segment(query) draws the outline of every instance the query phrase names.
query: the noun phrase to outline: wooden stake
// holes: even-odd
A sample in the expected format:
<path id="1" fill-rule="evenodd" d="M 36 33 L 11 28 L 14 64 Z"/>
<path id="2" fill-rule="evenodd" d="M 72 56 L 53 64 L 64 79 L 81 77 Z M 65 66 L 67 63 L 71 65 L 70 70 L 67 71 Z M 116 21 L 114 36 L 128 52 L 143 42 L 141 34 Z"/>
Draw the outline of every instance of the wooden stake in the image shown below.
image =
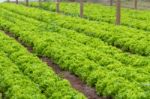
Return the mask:
<path id="1" fill-rule="evenodd" d="M 110 6 L 114 5 L 113 4 L 113 0 L 110 0 Z"/>
<path id="2" fill-rule="evenodd" d="M 18 4 L 18 0 L 16 0 L 16 4 Z"/>
<path id="3" fill-rule="evenodd" d="M 137 0 L 134 0 L 134 8 L 137 9 Z"/>
<path id="4" fill-rule="evenodd" d="M 116 25 L 120 25 L 121 17 L 121 2 L 122 1 L 118 0 L 116 2 Z"/>
<path id="5" fill-rule="evenodd" d="M 39 0 L 39 5 L 41 8 L 42 3 L 41 5 L 41 0 Z"/>
<path id="6" fill-rule="evenodd" d="M 29 6 L 29 0 L 26 0 L 26 6 Z"/>
<path id="7" fill-rule="evenodd" d="M 59 0 L 57 0 L 56 3 L 56 12 L 59 13 L 60 11 Z"/>
<path id="8" fill-rule="evenodd" d="M 83 6 L 83 0 L 80 0 L 80 17 L 83 17 L 83 8 L 84 4 Z"/>

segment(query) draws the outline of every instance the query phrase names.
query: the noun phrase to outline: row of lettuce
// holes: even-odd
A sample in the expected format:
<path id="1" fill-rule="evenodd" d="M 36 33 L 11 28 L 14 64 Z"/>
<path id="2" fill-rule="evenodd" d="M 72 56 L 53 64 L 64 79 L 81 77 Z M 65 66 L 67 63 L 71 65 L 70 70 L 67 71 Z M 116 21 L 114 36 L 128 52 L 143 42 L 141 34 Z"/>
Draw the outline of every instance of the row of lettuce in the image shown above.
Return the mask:
<path id="1" fill-rule="evenodd" d="M 86 99 L 85 96 L 73 89 L 68 81 L 58 77 L 53 71 L 53 70 L 35 56 L 36 55 L 31 54 L 22 46 L 13 39 L 7 36 L 2 32 L 0 30 L 0 41 L 2 41 L 0 44 L 0 72 L 0 90 L 3 94 L 3 98 L 8 99 L 63 99 Z"/>
<path id="2" fill-rule="evenodd" d="M 45 11 L 40 9 L 34 8 L 30 8 L 30 9 L 20 5 L 21 6 L 16 6 L 12 4 L 1 4 L 1 7 L 16 13 L 27 16 L 27 17 L 31 17 L 43 22 L 50 23 L 54 23 L 55 26 L 60 26 L 64 28 L 74 30 L 83 34 L 85 34 L 92 37 L 100 39 L 104 41 L 109 44 L 128 52 L 137 54 L 145 56 L 149 56 L 150 54 L 150 45 L 149 47 L 150 41 L 150 34 L 147 32 L 141 30 L 133 29 L 128 28 L 123 26 L 116 26 L 102 22 L 100 24 L 97 22 L 87 21 L 89 20 L 79 18 L 77 17 L 72 17 L 58 14 L 51 12 L 50 14 L 49 11 Z M 17 10 L 15 9 L 18 8 Z"/>
<path id="3" fill-rule="evenodd" d="M 107 22 L 113 24 L 115 23 L 115 19 L 116 11 L 115 7 L 111 7 L 105 6 L 99 4 L 95 4 L 85 3 L 84 10 L 84 18 L 91 20 L 97 21 L 102 22 L 100 21 Z M 140 11 L 128 9 L 122 9 L 122 13 L 121 24 L 125 26 L 132 27 L 138 29 L 147 30 L 145 31 L 150 31 L 150 23 L 148 22 L 150 19 L 150 15 L 149 11 Z M 63 1 L 60 5 L 60 11 L 68 15 L 75 16 L 79 16 L 80 7 L 79 3 L 65 3 Z M 41 8 L 48 10 L 55 11 L 56 11 L 56 4 L 51 2 L 43 2 Z M 29 6 L 38 7 L 39 7 L 39 3 L 37 2 L 33 2 L 29 4 L 31 5 Z"/>
<path id="4" fill-rule="evenodd" d="M 106 52 L 104 53 L 109 54 L 109 57 L 111 57 L 115 58 L 123 63 L 127 65 L 140 66 L 147 66 L 149 63 L 149 58 L 147 57 L 143 57 L 139 55 L 131 55 L 127 53 L 125 53 L 118 49 L 114 47 L 110 46 L 102 41 L 96 38 L 88 36 L 85 35 L 70 29 L 67 29 L 60 26 L 55 25 L 55 23 L 50 23 L 42 22 L 32 18 L 27 17 L 23 15 L 18 14 L 5 9 L 1 8 L 2 13 L 1 14 L 2 17 L 5 17 L 2 20 L 1 20 L 2 22 L 0 23 L 3 23 L 7 22 L 4 20 L 7 20 L 11 21 L 12 22 L 20 25 L 20 23 L 25 23 L 24 28 L 24 30 L 28 29 L 33 30 L 48 32 L 56 32 L 60 34 L 61 35 L 66 36 L 66 37 L 74 40 L 85 45 L 93 48 L 97 50 L 98 51 L 97 55 L 99 52 Z M 26 27 L 25 26 L 27 22 L 30 26 L 31 20 L 32 22 L 32 26 L 30 28 Z M 6 26 L 3 28 L 6 32 L 8 27 L 9 29 L 9 25 L 3 25 Z M 21 29 L 17 27 L 15 30 L 11 30 L 11 31 L 15 32 L 19 32 L 16 29 L 18 28 L 18 30 Z M 19 23 L 15 22 L 17 21 L 21 22 Z M 10 16 L 8 17 L 5 16 Z M 32 45 L 31 43 L 30 45 Z M 17 19 L 14 19 L 15 18 Z"/>
<path id="5" fill-rule="evenodd" d="M 102 41 L 96 38 L 88 36 L 70 29 L 67 29 L 63 27 L 58 25 L 54 21 L 46 20 L 49 22 L 43 21 L 43 18 L 49 18 L 50 14 L 35 8 L 34 9 L 21 6 L 18 6 L 11 4 L 7 8 L 4 4 L 2 9 L 1 7 L 0 22 L 0 28 L 4 30 L 12 33 L 21 40 L 27 44 L 33 47 L 34 52 L 37 54 L 46 56 L 54 60 L 54 62 L 60 65 L 62 69 L 68 70 L 77 75 L 89 85 L 95 87 L 98 94 L 105 96 L 111 96 L 117 99 L 147 99 L 150 95 L 149 93 L 150 87 L 146 86 L 150 81 L 149 73 L 150 69 L 149 57 L 142 57 L 142 56 L 125 53 L 118 49 L 108 45 Z M 26 13 L 32 10 L 37 14 L 42 13 L 39 19 L 35 18 L 39 16 L 35 16 L 33 19 L 34 13 Z M 41 16 L 47 14 L 45 17 Z M 15 8 L 15 11 L 11 9 Z M 56 18 L 54 16 L 50 18 Z M 7 6 L 10 4 L 6 4 Z"/>

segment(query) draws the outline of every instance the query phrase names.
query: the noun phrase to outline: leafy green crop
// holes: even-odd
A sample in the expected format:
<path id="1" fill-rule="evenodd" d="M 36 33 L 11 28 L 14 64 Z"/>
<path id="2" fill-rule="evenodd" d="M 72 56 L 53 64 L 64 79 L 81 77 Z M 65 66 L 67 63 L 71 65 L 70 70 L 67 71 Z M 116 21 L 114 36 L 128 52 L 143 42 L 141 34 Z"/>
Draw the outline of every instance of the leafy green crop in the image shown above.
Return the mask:
<path id="1" fill-rule="evenodd" d="M 149 56 L 150 52 L 149 41 L 149 36 L 148 32 L 147 32 L 140 30 L 135 29 L 131 29 L 127 27 L 121 26 L 117 26 L 102 22 L 100 23 L 94 21 L 90 21 L 76 17 L 65 16 L 63 15 L 59 15 L 55 13 L 50 13 L 46 11 L 40 9 L 32 8 L 28 9 L 25 7 L 21 6 L 20 5 L 18 10 L 17 11 L 13 4 L 9 4 L 9 8 L 7 4 L 2 4 L 1 7 L 8 10 L 25 16 L 34 18 L 40 21 L 45 22 L 48 24 L 51 23 L 56 26 L 61 26 L 61 27 L 69 29 L 74 30 L 83 34 L 85 34 L 88 36 L 92 36 L 92 37 L 100 39 L 108 43 L 109 44 L 121 49 L 128 52 L 146 56 Z M 28 12 L 32 12 L 32 14 L 30 13 Z"/>
<path id="2" fill-rule="evenodd" d="M 115 22 L 115 15 L 116 15 L 115 11 L 116 11 L 115 7 L 111 7 L 98 4 L 86 3 L 84 5 L 84 18 L 87 19 L 100 22 L 106 22 L 112 24 L 116 23 Z M 127 9 L 122 8 L 121 23 L 121 25 L 134 28 L 143 30 L 150 31 L 150 24 L 148 22 L 150 15 L 149 11 L 142 11 Z M 75 16 L 78 17 L 79 15 L 80 7 L 79 3 L 67 3 L 61 2 L 60 9 L 61 12 L 67 15 Z M 56 4 L 52 2 L 44 2 L 40 7 L 46 10 L 56 11 Z M 39 3 L 37 2 L 32 2 L 31 1 L 30 6 L 35 7 L 39 7 Z"/>
<path id="3" fill-rule="evenodd" d="M 21 99 L 46 99 L 46 97 L 49 98 L 60 98 L 65 97 L 65 99 L 70 99 L 72 98 L 77 99 L 76 96 L 79 99 L 85 99 L 84 95 L 78 92 L 73 89 L 68 81 L 58 77 L 53 71 L 51 68 L 50 68 L 44 63 L 38 59 L 38 58 L 31 54 L 24 48 L 14 40 L 5 35 L 4 33 L 0 32 L 0 40 L 4 42 L 1 42 L 0 44 L 1 54 L 4 56 L 0 58 L 0 71 L 2 71 L 0 74 L 0 91 L 4 92 L 6 97 L 6 98 L 11 99 L 16 99 L 14 98 Z M 55 96 L 55 94 L 59 94 L 57 93 L 61 94 L 59 96 Z M 3 60 L 3 57 L 7 57 L 8 58 L 4 58 Z"/>
<path id="4" fill-rule="evenodd" d="M 46 98 L 40 91 L 40 90 L 36 84 L 30 80 L 27 76 L 23 75 L 16 65 L 7 57 L 6 53 L 5 53 L 1 51 L 0 52 L 0 72 L 1 70 L 0 75 L 0 91 L 4 93 L 4 98 L 9 99 L 17 99 L 15 98 L 20 99 L 46 99 Z"/>
<path id="5" fill-rule="evenodd" d="M 54 60 L 54 62 L 60 65 L 62 69 L 68 70 L 78 76 L 82 79 L 88 84 L 96 88 L 98 94 L 105 96 L 111 96 L 115 98 L 122 99 L 147 99 L 149 96 L 149 87 L 143 87 L 142 83 L 149 83 L 150 81 L 149 73 L 150 69 L 149 57 L 145 57 L 122 52 L 122 51 L 109 45 L 105 43 L 100 39 L 88 36 L 79 32 L 72 30 L 76 27 L 75 23 L 82 19 L 74 19 L 70 17 L 68 20 L 73 20 L 73 24 L 70 25 L 61 18 L 68 19 L 63 16 L 57 15 L 53 16 L 45 11 L 33 8 L 27 8 L 23 6 L 16 6 L 12 4 L 3 4 L 1 10 L 0 19 L 0 26 L 3 30 L 11 32 L 13 34 L 26 44 L 33 46 L 35 53 L 41 55 L 46 56 Z M 18 55 L 11 54 L 7 56 L 14 61 L 25 74 L 32 78 L 35 83 L 38 83 L 41 89 L 46 89 L 45 96 L 49 96 L 48 92 L 52 92 L 53 88 L 51 87 L 47 88 L 44 82 L 38 82 L 40 81 L 37 76 L 39 72 L 34 73 L 29 71 L 32 70 L 38 71 L 39 69 L 35 68 L 29 68 L 28 65 L 34 64 L 26 61 L 32 60 L 35 64 L 34 58 L 26 57 L 29 55 L 22 55 L 18 57 L 21 53 L 17 51 Z M 66 89 L 59 87 L 57 88 L 61 88 L 55 93 L 51 96 L 55 98 L 60 97 L 60 89 Z M 5 46 L 9 44 L 4 44 L 2 45 L 6 47 L 2 48 L 8 53 L 13 53 L 11 52 L 15 50 L 10 50 Z M 68 25 L 70 26 L 70 29 L 63 28 L 64 25 Z M 54 22 L 58 22 L 62 20 L 61 26 Z M 110 34 L 104 37 L 105 38 L 111 36 L 111 33 L 107 33 Z M 115 39 L 114 37 L 113 39 L 108 39 L 113 42 Z M 88 31 L 93 29 L 88 28 L 87 32 L 92 33 Z M 52 83 L 54 81 L 52 80 L 50 85 L 54 87 Z M 85 20 L 80 22 L 84 25 Z M 74 97 L 78 97 L 81 95 L 77 95 Z M 65 94 L 69 92 L 64 91 Z M 41 70 L 45 71 L 45 69 L 40 69 Z M 8 7 L 5 5 L 11 5 Z M 36 16 L 40 14 L 42 16 Z M 82 24 L 81 27 L 85 27 Z M 83 31 L 81 28 L 79 31 Z M 65 98 L 70 97 L 69 95 Z M 131 44 L 135 44 L 130 42 Z"/>

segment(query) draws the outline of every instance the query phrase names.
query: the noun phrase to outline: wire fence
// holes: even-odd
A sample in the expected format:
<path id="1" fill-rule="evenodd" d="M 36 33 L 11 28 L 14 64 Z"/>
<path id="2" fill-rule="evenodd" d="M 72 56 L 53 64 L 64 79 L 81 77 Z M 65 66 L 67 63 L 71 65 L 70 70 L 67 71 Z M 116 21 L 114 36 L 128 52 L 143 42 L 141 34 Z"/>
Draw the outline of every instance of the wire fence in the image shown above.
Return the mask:
<path id="1" fill-rule="evenodd" d="M 150 0 L 137 0 L 137 8 L 137 9 L 141 10 L 139 9 L 145 10 L 143 9 L 147 10 L 150 10 Z M 83 0 L 84 2 L 97 3 L 98 3 L 110 6 L 115 5 L 117 0 Z M 121 7 L 130 8 L 134 9 L 135 7 L 135 2 L 136 0 L 121 0 Z M 26 0 L 0 0 L 0 2 L 7 1 L 17 2 L 15 1 L 19 2 L 25 2 Z M 61 2 L 80 2 L 80 0 L 59 0 Z M 42 2 L 55 2 L 58 0 L 40 0 Z M 39 1 L 39 0 L 27 0 L 28 2 Z"/>
<path id="2" fill-rule="evenodd" d="M 137 0 L 137 9 L 150 9 L 150 0 Z M 98 3 L 100 3 L 106 5 L 115 5 L 117 0 L 84 0 L 84 2 Z M 135 0 L 121 0 L 121 5 L 122 7 L 131 8 L 135 8 Z M 61 0 L 64 1 L 71 2 L 69 1 L 74 2 L 78 2 L 81 0 Z"/>
<path id="3" fill-rule="evenodd" d="M 116 8 L 116 20 L 115 24 L 118 25 L 120 25 L 121 19 L 121 7 L 124 7 L 138 9 L 150 9 L 150 0 L 34 0 L 36 1 L 37 1 L 39 2 L 39 6 L 43 5 L 42 4 L 42 2 L 56 2 L 56 12 L 58 12 L 59 13 L 61 9 L 60 8 L 61 2 L 79 2 L 80 6 L 81 7 L 77 7 L 80 8 L 80 17 L 84 17 L 84 3 L 89 2 L 93 3 L 97 3 L 98 5 L 98 3 L 111 6 L 115 6 Z M 35 1 L 33 0 L 24 0 L 21 2 L 25 2 L 26 6 L 30 6 L 29 5 L 30 2 L 34 2 Z M 13 0 L 18 4 L 21 1 L 19 0 Z M 9 2 L 11 1 L 9 0 L 8 0 Z"/>

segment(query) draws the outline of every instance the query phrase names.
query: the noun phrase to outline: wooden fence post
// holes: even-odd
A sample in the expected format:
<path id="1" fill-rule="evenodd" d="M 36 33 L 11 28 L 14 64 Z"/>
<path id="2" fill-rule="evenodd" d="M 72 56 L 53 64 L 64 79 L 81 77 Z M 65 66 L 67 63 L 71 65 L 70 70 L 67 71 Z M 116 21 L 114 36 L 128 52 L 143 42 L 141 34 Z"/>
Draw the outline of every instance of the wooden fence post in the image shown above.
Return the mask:
<path id="1" fill-rule="evenodd" d="M 16 0 L 16 4 L 18 4 L 18 0 Z"/>
<path id="2" fill-rule="evenodd" d="M 134 8 L 137 9 L 137 0 L 134 0 Z"/>
<path id="3" fill-rule="evenodd" d="M 26 0 L 26 6 L 29 6 L 29 0 Z"/>
<path id="4" fill-rule="evenodd" d="M 110 6 L 114 5 L 113 4 L 113 0 L 110 0 Z"/>
<path id="5" fill-rule="evenodd" d="M 42 3 L 41 5 L 41 0 L 39 0 L 39 5 L 41 8 Z"/>
<path id="6" fill-rule="evenodd" d="M 116 2 L 116 25 L 120 25 L 121 17 L 121 2 L 122 1 L 118 0 Z"/>
<path id="7" fill-rule="evenodd" d="M 60 11 L 60 4 L 59 0 L 57 0 L 56 3 L 56 12 L 59 13 Z"/>
<path id="8" fill-rule="evenodd" d="M 83 9 L 84 5 L 83 4 L 83 0 L 80 0 L 80 17 L 83 17 Z"/>

